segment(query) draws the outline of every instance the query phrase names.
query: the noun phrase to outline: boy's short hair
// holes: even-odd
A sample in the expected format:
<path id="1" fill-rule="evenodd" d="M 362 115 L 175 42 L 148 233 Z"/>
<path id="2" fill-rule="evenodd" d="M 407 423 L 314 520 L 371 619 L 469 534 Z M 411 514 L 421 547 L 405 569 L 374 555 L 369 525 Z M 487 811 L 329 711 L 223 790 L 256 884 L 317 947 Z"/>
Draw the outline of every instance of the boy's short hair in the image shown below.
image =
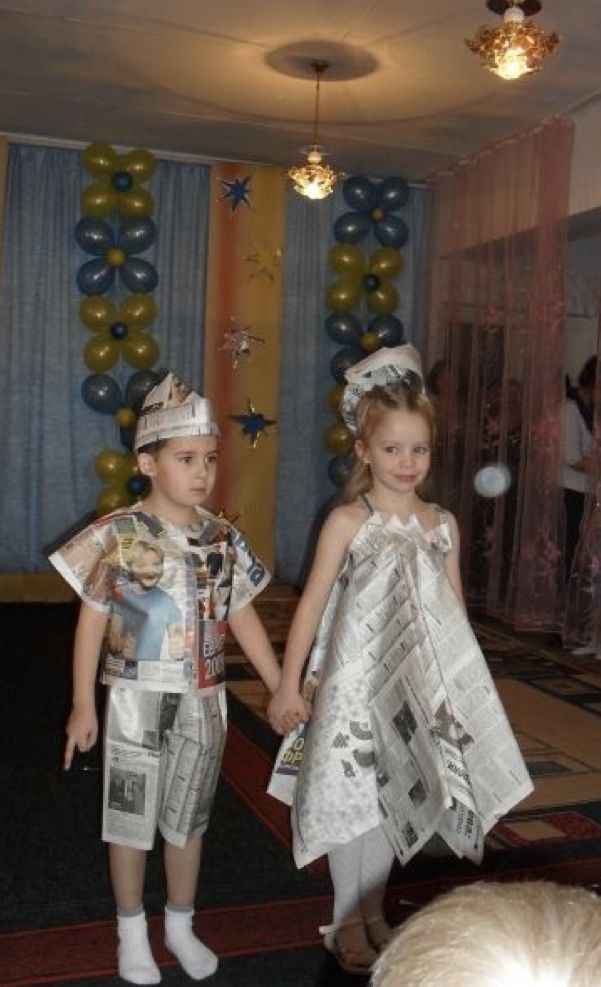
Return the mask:
<path id="1" fill-rule="evenodd" d="M 497 883 L 481 882 L 456 889 L 437 898 L 400 928 L 376 965 L 371 982 L 372 987 L 537 987 L 598 987 L 601 983 L 601 902 L 594 894 L 582 888 L 561 885 L 546 881 Z"/>

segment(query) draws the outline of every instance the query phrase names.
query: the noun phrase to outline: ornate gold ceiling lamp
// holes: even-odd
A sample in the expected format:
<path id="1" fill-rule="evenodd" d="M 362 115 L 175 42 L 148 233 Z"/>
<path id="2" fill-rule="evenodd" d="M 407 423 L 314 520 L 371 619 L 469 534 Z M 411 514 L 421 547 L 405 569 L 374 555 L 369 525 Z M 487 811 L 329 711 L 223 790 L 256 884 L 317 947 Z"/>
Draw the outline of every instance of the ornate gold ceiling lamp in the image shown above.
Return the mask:
<path id="1" fill-rule="evenodd" d="M 315 200 L 324 199 L 333 192 L 336 182 L 344 174 L 334 170 L 323 162 L 324 151 L 318 141 L 320 87 L 321 77 L 328 67 L 329 62 L 316 60 L 310 63 L 316 76 L 315 110 L 314 115 L 313 138 L 312 144 L 304 151 L 308 161 L 302 165 L 289 168 L 287 174 L 293 183 L 295 191 L 304 196 Z"/>
<path id="2" fill-rule="evenodd" d="M 538 13 L 542 7 L 540 0 L 487 0 L 487 7 L 495 13 L 503 16 L 503 25 L 497 28 L 481 27 L 472 39 L 465 39 L 465 42 L 472 52 L 478 55 L 485 66 L 504 80 L 514 80 L 523 76 L 540 70 L 543 60 L 554 51 L 560 40 L 556 32 L 547 33 L 525 18 Z"/>

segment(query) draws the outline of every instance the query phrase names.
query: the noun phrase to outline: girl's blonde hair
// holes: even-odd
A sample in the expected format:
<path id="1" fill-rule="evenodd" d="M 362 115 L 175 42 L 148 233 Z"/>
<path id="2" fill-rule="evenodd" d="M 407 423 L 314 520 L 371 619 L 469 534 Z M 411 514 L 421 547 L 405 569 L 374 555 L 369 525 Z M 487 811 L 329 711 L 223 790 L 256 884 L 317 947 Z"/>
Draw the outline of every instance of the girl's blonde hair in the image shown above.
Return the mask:
<path id="1" fill-rule="evenodd" d="M 420 414 L 427 424 L 430 434 L 430 441 L 434 444 L 435 434 L 435 417 L 433 407 L 427 395 L 417 388 L 398 383 L 394 383 L 385 386 L 377 385 L 361 397 L 356 408 L 356 418 L 357 426 L 356 439 L 367 443 L 374 430 L 385 413 L 392 411 L 401 411 Z M 372 484 L 371 469 L 357 456 L 343 489 L 342 503 L 351 503 L 370 490 Z M 425 492 L 421 487 L 417 492 L 423 496 Z"/>

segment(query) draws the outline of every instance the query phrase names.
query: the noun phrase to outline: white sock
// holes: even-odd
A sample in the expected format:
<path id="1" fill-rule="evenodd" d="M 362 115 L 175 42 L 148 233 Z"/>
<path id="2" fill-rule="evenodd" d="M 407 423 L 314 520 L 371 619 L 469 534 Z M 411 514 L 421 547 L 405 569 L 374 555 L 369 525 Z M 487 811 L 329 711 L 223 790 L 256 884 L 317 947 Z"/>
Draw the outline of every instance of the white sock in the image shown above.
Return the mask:
<path id="1" fill-rule="evenodd" d="M 167 905 L 165 909 L 165 943 L 168 949 L 175 955 L 183 969 L 192 979 L 199 980 L 210 976 L 216 971 L 218 964 L 218 957 L 196 937 L 192 929 L 193 909 L 183 910 L 174 910 Z"/>
<path id="2" fill-rule="evenodd" d="M 135 915 L 117 915 L 118 947 L 118 971 L 121 978 L 132 983 L 141 985 L 158 984 L 161 980 L 161 974 L 154 960 L 149 943 L 145 913 L 142 911 Z"/>

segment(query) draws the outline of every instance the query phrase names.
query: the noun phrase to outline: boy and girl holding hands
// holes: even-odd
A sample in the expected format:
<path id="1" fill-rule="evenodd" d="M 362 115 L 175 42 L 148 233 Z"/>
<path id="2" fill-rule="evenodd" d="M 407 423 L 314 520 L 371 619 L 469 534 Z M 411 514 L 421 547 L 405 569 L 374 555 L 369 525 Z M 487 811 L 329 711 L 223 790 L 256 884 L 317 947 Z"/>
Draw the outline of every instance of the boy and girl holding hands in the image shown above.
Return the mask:
<path id="1" fill-rule="evenodd" d="M 165 944 L 193 980 L 208 977 L 217 969 L 218 957 L 194 935 L 192 923 L 202 846 L 217 782 L 226 733 L 224 646 L 227 625 L 271 693 L 268 716 L 278 734 L 297 732 L 310 720 L 295 791 L 283 791 L 280 758 L 269 791 L 292 803 L 293 854 L 299 867 L 326 853 L 334 887 L 333 924 L 323 929 L 324 944 L 347 972 L 366 974 L 392 935 L 383 912 L 384 888 L 395 856 L 404 864 L 437 832 L 457 854 L 481 860 L 484 836 L 498 818 L 531 791 L 531 782 L 463 610 L 458 560 L 459 537 L 454 517 L 420 497 L 429 469 L 435 425 L 416 350 L 406 345 L 379 351 L 349 370 L 340 412 L 354 434 L 356 462 L 340 505 L 332 510 L 321 532 L 312 569 L 292 623 L 281 670 L 252 602 L 270 577 L 239 531 L 202 508 L 214 488 L 218 457 L 218 430 L 209 401 L 165 378 L 147 397 L 138 422 L 135 445 L 140 470 L 151 482 L 143 501 L 99 519 L 60 548 L 50 559 L 83 600 L 74 643 L 73 704 L 67 726 L 66 769 L 76 750 L 89 751 L 99 734 L 93 693 L 98 668 L 107 687 L 103 826 L 117 911 L 119 975 L 136 984 L 158 983 L 161 977 L 149 945 L 143 902 L 145 862 L 157 825 L 163 837 L 166 881 Z M 111 774 L 122 773 L 110 755 L 116 742 L 152 749 L 159 782 L 145 787 L 145 829 L 120 818 L 130 807 L 109 802 Z M 486 705 L 505 763 L 494 765 L 503 782 L 488 786 L 476 769 L 487 729 L 478 712 Z M 475 706 L 465 698 L 477 679 L 482 698 Z M 308 654 L 312 652 L 304 688 L 300 681 Z M 205 606 L 207 589 L 216 605 Z M 157 730 L 144 731 L 151 717 Z"/>

